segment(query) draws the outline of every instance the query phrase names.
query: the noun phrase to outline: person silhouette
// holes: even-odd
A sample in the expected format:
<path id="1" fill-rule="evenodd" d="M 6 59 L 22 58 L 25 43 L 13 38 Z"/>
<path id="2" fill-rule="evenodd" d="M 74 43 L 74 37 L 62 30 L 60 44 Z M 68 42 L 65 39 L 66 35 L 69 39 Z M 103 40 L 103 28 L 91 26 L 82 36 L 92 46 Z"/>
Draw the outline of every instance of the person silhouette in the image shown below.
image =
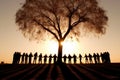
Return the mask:
<path id="1" fill-rule="evenodd" d="M 92 56 L 89 52 L 89 57 L 88 55 L 89 59 L 90 64 L 94 62 L 92 60 Z"/>
<path id="2" fill-rule="evenodd" d="M 39 64 L 42 64 L 42 53 L 40 53 L 39 56 L 39 61 L 38 59 Z"/>
<path id="3" fill-rule="evenodd" d="M 37 51 L 34 55 L 34 56 L 33 64 L 36 64 L 37 56 L 38 56 Z"/>
<path id="4" fill-rule="evenodd" d="M 110 56 L 109 52 L 104 52 L 104 58 L 105 62 L 104 60 L 105 63 L 110 63 L 111 61 L 110 60 Z"/>
<path id="5" fill-rule="evenodd" d="M 70 54 L 68 56 L 68 63 L 71 64 L 71 58 L 72 58 Z"/>
<path id="6" fill-rule="evenodd" d="M 97 63 L 100 63 L 100 56 L 97 52 L 96 57 Z"/>
<path id="7" fill-rule="evenodd" d="M 30 52 L 29 57 L 29 64 L 31 64 L 32 58 L 33 57 L 32 52 Z"/>
<path id="8" fill-rule="evenodd" d="M 14 52 L 13 57 L 13 62 L 11 63 L 16 64 L 17 64 L 17 52 Z"/>
<path id="9" fill-rule="evenodd" d="M 76 59 L 77 57 L 74 53 L 73 57 L 74 61 L 74 64 L 76 64 Z"/>
<path id="10" fill-rule="evenodd" d="M 66 53 L 63 57 L 64 63 L 66 63 L 66 57 L 67 59 Z"/>
<path id="11" fill-rule="evenodd" d="M 80 65 L 82 62 L 82 56 L 83 55 L 79 54 Z"/>
<path id="12" fill-rule="evenodd" d="M 19 52 L 18 51 L 16 55 L 17 63 L 18 64 L 19 64 L 21 56 L 21 53 Z"/>
<path id="13" fill-rule="evenodd" d="M 88 61 L 88 57 L 85 53 L 85 62 L 87 65 Z"/>
<path id="14" fill-rule="evenodd" d="M 45 53 L 44 58 L 44 64 L 46 64 L 47 60 L 47 55 Z"/>
<path id="15" fill-rule="evenodd" d="M 49 64 L 51 64 L 52 58 L 52 54 L 50 54 L 49 57 Z"/>
<path id="16" fill-rule="evenodd" d="M 110 63 L 111 63 L 110 57 L 110 53 L 108 52 L 106 52 L 107 58 L 107 62 Z"/>
<path id="17" fill-rule="evenodd" d="M 24 64 L 25 62 L 25 54 L 24 52 L 21 56 L 22 60 L 21 59 L 21 64 Z"/>
<path id="18" fill-rule="evenodd" d="M 57 57 L 55 53 L 53 57 L 54 61 L 54 65 L 56 62 Z"/>
<path id="19" fill-rule="evenodd" d="M 102 63 L 104 63 L 104 55 L 101 51 L 100 55 Z"/>
<path id="20" fill-rule="evenodd" d="M 93 56 L 95 64 L 97 64 L 97 56 L 94 52 Z"/>
<path id="21" fill-rule="evenodd" d="M 104 63 L 107 63 L 107 52 L 104 52 L 103 56 L 104 60 Z"/>
<path id="22" fill-rule="evenodd" d="M 28 64 L 28 57 L 29 57 L 27 52 L 25 55 L 25 64 Z"/>

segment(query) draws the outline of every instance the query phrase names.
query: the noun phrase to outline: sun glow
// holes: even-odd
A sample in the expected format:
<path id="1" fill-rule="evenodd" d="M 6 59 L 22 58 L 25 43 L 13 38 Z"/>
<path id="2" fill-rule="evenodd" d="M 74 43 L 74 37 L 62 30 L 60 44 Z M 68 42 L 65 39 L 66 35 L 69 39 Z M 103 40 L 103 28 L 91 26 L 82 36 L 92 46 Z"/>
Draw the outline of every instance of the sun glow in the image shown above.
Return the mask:
<path id="1" fill-rule="evenodd" d="M 78 43 L 75 41 L 67 40 L 63 42 L 61 42 L 61 45 L 63 45 L 63 55 L 66 54 L 66 55 L 71 54 L 71 55 L 79 51 L 77 50 L 78 48 Z M 52 54 L 54 54 L 58 52 L 58 45 L 57 41 L 55 41 L 51 40 L 53 41 L 47 41 L 47 45 L 48 51 Z"/>

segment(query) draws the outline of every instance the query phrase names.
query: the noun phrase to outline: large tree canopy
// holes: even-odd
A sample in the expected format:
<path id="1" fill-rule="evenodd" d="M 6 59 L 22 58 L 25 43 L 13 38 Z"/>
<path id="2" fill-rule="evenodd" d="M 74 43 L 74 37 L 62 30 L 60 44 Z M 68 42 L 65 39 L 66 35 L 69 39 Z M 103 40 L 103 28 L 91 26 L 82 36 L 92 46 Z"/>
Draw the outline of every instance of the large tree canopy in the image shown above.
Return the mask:
<path id="1" fill-rule="evenodd" d="M 104 10 L 98 5 L 98 1 L 96 0 L 26 0 L 25 4 L 17 11 L 16 16 L 16 22 L 19 26 L 19 28 L 25 36 L 31 38 L 29 39 L 34 39 L 38 40 L 44 37 L 45 33 L 48 33 L 48 35 L 52 35 L 51 37 L 57 40 L 59 44 L 58 53 L 59 54 L 60 54 L 60 58 L 62 55 L 62 47 L 60 44 L 60 42 L 65 40 L 67 38 L 79 38 L 80 35 L 82 31 L 80 30 L 84 30 L 85 34 L 86 33 L 90 32 L 100 34 L 104 34 L 106 30 L 106 26 L 108 19 L 108 18 L 106 15 Z M 59 57 L 59 55 L 57 56 Z"/>
<path id="2" fill-rule="evenodd" d="M 20 8 L 16 14 L 16 22 L 19 26 L 19 29 L 22 30 L 23 34 L 27 37 L 34 39 L 39 39 L 47 32 L 51 34 L 58 40 L 62 38 L 64 39 L 67 37 L 65 36 L 74 37 L 80 36 L 81 30 L 82 29 L 83 29 L 88 32 L 94 32 L 98 34 L 104 34 L 106 29 L 106 26 L 108 18 L 105 13 L 105 12 L 102 8 L 98 6 L 98 2 L 95 0 L 26 0 L 25 4 L 23 5 L 21 9 Z"/>

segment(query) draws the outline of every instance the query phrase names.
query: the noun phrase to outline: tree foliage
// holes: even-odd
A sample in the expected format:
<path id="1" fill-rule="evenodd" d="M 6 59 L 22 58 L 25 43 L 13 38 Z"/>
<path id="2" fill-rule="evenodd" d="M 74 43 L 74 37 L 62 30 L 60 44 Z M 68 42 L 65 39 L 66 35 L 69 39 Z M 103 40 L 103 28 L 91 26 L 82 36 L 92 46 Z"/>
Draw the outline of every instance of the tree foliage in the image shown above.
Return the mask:
<path id="1" fill-rule="evenodd" d="M 78 38 L 79 38 L 82 29 L 86 30 L 85 31 L 85 33 L 90 32 L 100 34 L 104 34 L 106 30 L 106 26 L 108 19 L 108 18 L 106 15 L 105 10 L 104 10 L 98 5 L 98 1 L 96 0 L 26 0 L 26 1 L 21 8 L 17 11 L 16 16 L 16 22 L 19 26 L 19 28 L 25 36 L 30 38 L 39 40 L 40 39 L 45 36 L 43 35 L 47 32 L 50 36 L 51 34 L 53 38 L 59 41 L 61 39 L 71 38 L 73 37 Z"/>

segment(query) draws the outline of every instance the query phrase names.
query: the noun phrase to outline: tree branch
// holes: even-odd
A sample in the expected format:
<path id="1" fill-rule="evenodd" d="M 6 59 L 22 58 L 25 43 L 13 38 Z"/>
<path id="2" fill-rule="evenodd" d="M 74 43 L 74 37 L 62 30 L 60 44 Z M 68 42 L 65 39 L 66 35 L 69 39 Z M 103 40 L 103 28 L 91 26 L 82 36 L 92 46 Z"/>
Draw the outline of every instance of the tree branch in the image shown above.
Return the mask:
<path id="1" fill-rule="evenodd" d="M 79 19 L 70 26 L 75 27 L 77 25 L 81 22 L 85 22 L 86 21 L 85 16 L 88 14 L 86 13 L 82 16 L 79 15 Z"/>
<path id="2" fill-rule="evenodd" d="M 58 40 L 59 40 L 57 35 L 49 29 L 44 26 L 44 25 L 40 23 L 36 20 L 34 18 L 33 22 L 34 21 L 39 25 L 45 30 L 46 30 L 50 33 Z"/>
<path id="3" fill-rule="evenodd" d="M 55 22 L 48 16 L 43 13 L 42 14 L 43 16 L 52 22 L 51 25 L 58 33 L 58 30 L 55 25 Z M 52 24 L 53 22 L 53 26 Z"/>
<path id="4" fill-rule="evenodd" d="M 68 34 L 69 34 L 71 29 L 72 29 L 71 23 L 71 19 L 72 15 L 70 17 L 69 15 L 69 20 L 68 18 L 69 22 L 68 28 L 64 36 L 63 37 L 64 40 Z"/>
<path id="5" fill-rule="evenodd" d="M 53 23 L 52 27 L 55 29 L 59 36 L 59 38 L 62 38 L 62 33 L 60 27 L 60 20 L 56 14 L 57 13 L 53 11 L 49 11 L 50 13 L 54 15 L 56 21 L 54 21 L 48 16 L 43 13 L 41 14 L 48 19 Z M 56 25 L 57 23 L 57 27 Z"/>
<path id="6" fill-rule="evenodd" d="M 75 8 L 71 14 L 70 13 L 69 20 L 69 24 L 68 29 L 64 36 L 63 37 L 64 40 L 66 37 L 70 32 L 73 28 L 74 27 L 80 23 L 81 22 L 86 21 L 86 19 L 84 17 L 88 14 L 86 13 L 82 16 L 79 15 L 79 19 L 75 22 L 72 24 L 71 25 L 71 21 L 72 15 L 73 15 L 76 10 L 77 12 L 77 9 L 80 7 L 76 7 L 76 9 Z"/>
<path id="7" fill-rule="evenodd" d="M 68 10 L 71 14 L 71 11 L 68 6 L 65 2 L 64 0 L 63 1 L 65 6 Z"/>
<path id="8" fill-rule="evenodd" d="M 59 37 L 62 38 L 62 34 L 60 26 L 60 17 L 59 19 L 55 13 L 56 22 L 57 24 Z"/>

